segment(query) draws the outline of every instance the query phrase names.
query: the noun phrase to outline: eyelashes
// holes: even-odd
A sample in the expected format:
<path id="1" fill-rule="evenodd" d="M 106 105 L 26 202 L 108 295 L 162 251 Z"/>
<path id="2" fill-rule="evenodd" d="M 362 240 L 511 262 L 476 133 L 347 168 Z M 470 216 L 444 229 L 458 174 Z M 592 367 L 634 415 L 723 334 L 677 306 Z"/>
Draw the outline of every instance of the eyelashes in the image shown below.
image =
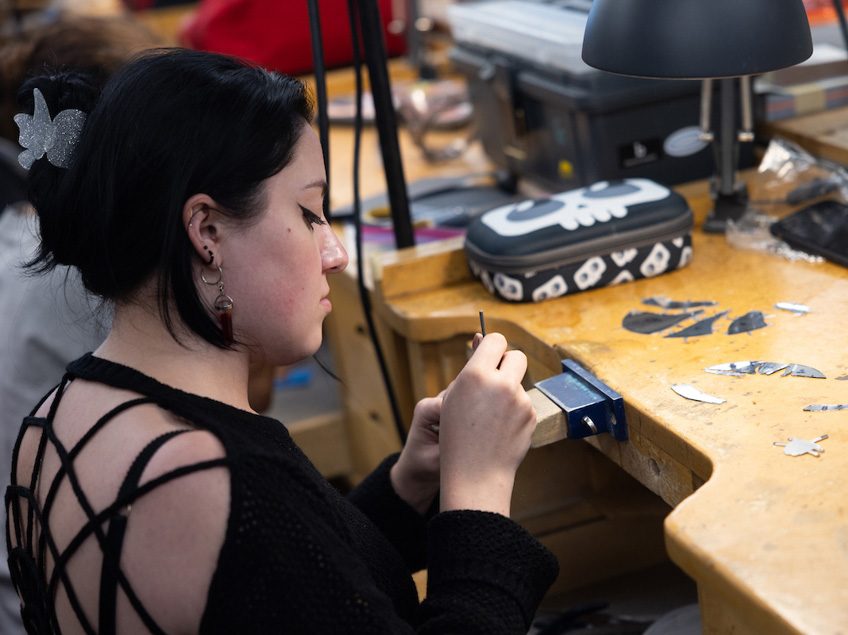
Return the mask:
<path id="1" fill-rule="evenodd" d="M 313 225 L 326 225 L 327 221 L 320 216 L 316 214 L 302 205 L 298 204 L 302 212 L 304 220 L 309 228 L 311 229 Z"/>

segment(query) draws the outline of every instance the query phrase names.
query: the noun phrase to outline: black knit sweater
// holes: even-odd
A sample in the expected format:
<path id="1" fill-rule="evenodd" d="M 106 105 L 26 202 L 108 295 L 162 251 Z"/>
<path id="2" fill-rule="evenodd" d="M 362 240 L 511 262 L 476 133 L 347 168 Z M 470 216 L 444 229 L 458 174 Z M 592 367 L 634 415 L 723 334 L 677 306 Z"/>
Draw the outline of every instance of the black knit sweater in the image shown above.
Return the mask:
<path id="1" fill-rule="evenodd" d="M 216 401 L 170 388 L 128 367 L 87 355 L 68 366 L 69 379 L 81 378 L 137 392 L 198 427 L 214 434 L 224 446 L 230 475 L 231 507 L 225 539 L 211 584 L 200 630 L 202 634 L 341 633 L 526 633 L 538 603 L 558 572 L 554 556 L 517 524 L 501 515 L 476 511 L 451 511 L 423 518 L 394 493 L 388 474 L 397 456 L 389 457 L 345 499 L 330 486 L 293 442 L 285 427 L 274 419 L 252 414 Z M 410 573 L 428 567 L 427 599 L 419 604 Z M 12 500 L 27 488 L 14 482 L 9 491 Z"/>

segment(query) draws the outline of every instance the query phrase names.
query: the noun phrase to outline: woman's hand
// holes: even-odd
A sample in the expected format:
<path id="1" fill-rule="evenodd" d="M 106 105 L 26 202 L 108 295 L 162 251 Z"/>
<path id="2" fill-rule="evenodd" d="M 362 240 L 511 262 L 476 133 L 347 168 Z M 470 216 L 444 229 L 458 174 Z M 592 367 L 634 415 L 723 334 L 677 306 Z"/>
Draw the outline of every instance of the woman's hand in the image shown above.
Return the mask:
<path id="1" fill-rule="evenodd" d="M 441 456 L 441 484 L 440 501 L 442 510 L 473 509 L 496 512 L 508 516 L 515 473 L 529 448 L 536 417 L 534 409 L 521 384 L 527 365 L 526 356 L 519 351 L 508 351 L 506 339 L 500 333 L 492 333 L 483 338 L 477 338 L 479 344 L 469 361 L 445 392 L 441 409 L 440 426 Z"/>
<path id="2" fill-rule="evenodd" d="M 439 434 L 440 414 L 445 390 L 439 395 L 419 401 L 415 408 L 412 421 L 405 445 L 398 460 L 392 468 L 390 474 L 391 482 L 396 493 L 419 513 L 424 514 L 430 506 L 438 491 L 440 483 L 439 472 Z"/>

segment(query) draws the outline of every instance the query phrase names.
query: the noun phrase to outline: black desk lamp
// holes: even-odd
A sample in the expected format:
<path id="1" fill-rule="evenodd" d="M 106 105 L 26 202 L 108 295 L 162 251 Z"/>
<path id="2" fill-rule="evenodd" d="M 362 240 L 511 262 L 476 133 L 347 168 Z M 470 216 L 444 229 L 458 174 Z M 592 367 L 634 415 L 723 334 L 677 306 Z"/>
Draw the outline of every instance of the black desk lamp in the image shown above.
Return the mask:
<path id="1" fill-rule="evenodd" d="M 747 195 L 744 185 L 736 182 L 738 143 L 753 141 L 750 76 L 798 64 L 812 55 L 811 33 L 802 0 L 594 0 L 589 14 L 583 42 L 582 57 L 589 66 L 614 73 L 642 77 L 676 79 L 703 79 L 700 126 L 702 139 L 716 143 L 718 172 L 713 182 L 714 207 L 703 227 L 706 232 L 724 232 L 727 220 L 737 220 L 745 211 Z M 716 142 L 710 128 L 713 79 L 721 79 L 720 136 Z M 739 78 L 742 109 L 740 131 L 736 132 L 735 103 L 735 78 Z"/>

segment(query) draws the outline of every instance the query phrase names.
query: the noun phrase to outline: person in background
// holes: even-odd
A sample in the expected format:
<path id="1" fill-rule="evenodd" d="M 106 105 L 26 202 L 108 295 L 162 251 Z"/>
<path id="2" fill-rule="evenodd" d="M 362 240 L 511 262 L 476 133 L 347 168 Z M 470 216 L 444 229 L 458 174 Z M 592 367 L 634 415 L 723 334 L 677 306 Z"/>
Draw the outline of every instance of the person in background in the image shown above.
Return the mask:
<path id="1" fill-rule="evenodd" d="M 19 163 L 18 130 L 12 118 L 19 109 L 15 99 L 19 88 L 28 77 L 52 69 L 72 68 L 85 70 L 96 84 L 101 84 L 135 53 L 159 45 L 158 38 L 128 17 L 92 17 L 52 14 L 40 20 L 27 20 L 28 25 L 0 38 L 0 299 L 0 329 L 3 333 L 0 343 L 0 483 L 5 492 L 11 470 L 12 449 L 23 418 L 39 398 L 55 384 L 69 362 L 99 345 L 106 335 L 109 318 L 108 311 L 99 311 L 97 298 L 86 293 L 76 273 L 65 267 L 58 267 L 43 277 L 28 275 L 21 266 L 36 255 L 38 246 L 38 223 L 26 200 L 26 172 Z M 13 635 L 23 633 L 17 596 L 10 581 L 4 539 L 0 548 L 0 634 Z"/>
<path id="2" fill-rule="evenodd" d="M 269 69 L 292 75 L 308 74 L 314 70 L 308 2 L 280 2 L 276 0 L 199 0 L 187 15 L 177 36 L 180 44 L 190 48 L 230 55 L 253 62 Z M 321 0 L 320 8 L 324 64 L 328 69 L 349 64 L 352 60 L 352 35 L 347 0 Z M 402 55 L 406 49 L 405 35 L 407 15 L 406 3 L 393 0 L 376 0 L 381 17 L 386 51 L 389 56 Z"/>
<path id="3" fill-rule="evenodd" d="M 33 270 L 74 266 L 86 288 L 114 307 L 110 332 L 101 347 L 71 363 L 56 389 L 46 395 L 20 429 L 6 502 L 10 565 L 28 632 L 260 634 L 279 633 L 403 633 L 524 634 L 559 568 L 553 554 L 509 517 L 514 475 L 529 447 L 536 414 L 521 384 L 528 360 L 498 333 L 474 336 L 475 351 L 445 392 L 417 403 L 403 451 L 389 457 L 345 498 L 326 482 L 294 443 L 283 424 L 253 412 L 247 399 L 250 360 L 284 366 L 313 354 L 321 345 L 323 320 L 332 309 L 327 278 L 345 269 L 348 255 L 322 213 L 327 186 L 320 144 L 313 128 L 310 98 L 301 82 L 222 55 L 178 49 L 142 56 L 119 71 L 101 91 L 82 74 L 56 74 L 27 81 L 19 95 L 25 106 L 18 123 L 32 136 L 20 160 L 29 168 L 30 199 L 40 218 L 41 242 Z M 63 142 L 47 151 L 36 131 L 49 118 Z M 420 604 L 410 573 L 428 567 L 427 598 Z"/>

